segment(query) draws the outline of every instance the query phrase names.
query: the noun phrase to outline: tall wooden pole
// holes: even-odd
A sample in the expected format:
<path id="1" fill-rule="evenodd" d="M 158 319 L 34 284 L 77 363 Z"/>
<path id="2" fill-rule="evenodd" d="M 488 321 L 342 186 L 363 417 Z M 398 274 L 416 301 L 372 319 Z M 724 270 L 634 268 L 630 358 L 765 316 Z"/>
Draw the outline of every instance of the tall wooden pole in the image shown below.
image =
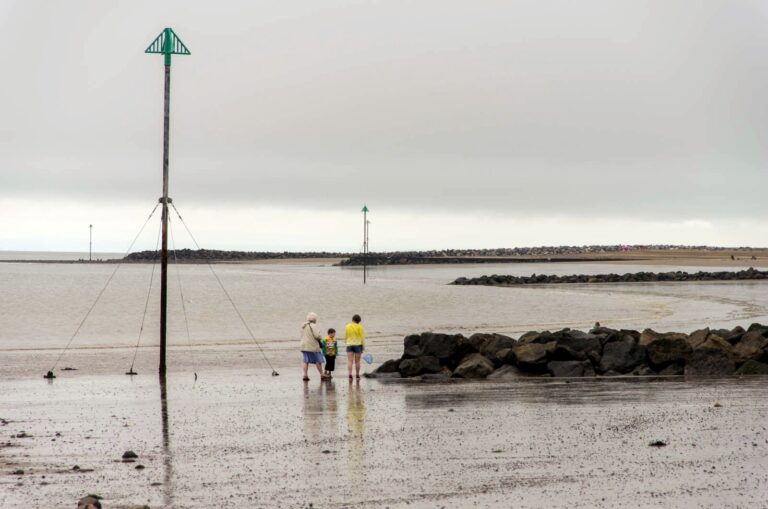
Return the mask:
<path id="1" fill-rule="evenodd" d="M 161 259 L 160 336 L 160 353 L 159 372 L 163 375 L 166 371 L 166 340 L 167 318 L 167 267 L 168 261 L 167 240 L 169 169 L 169 120 L 170 98 L 170 63 L 168 60 L 165 66 L 164 103 L 164 131 L 163 154 L 163 194 L 160 200 L 162 204 L 162 212 L 161 219 L 162 223 L 161 240 Z"/>
<path id="2" fill-rule="evenodd" d="M 91 223 L 89 226 L 89 262 L 93 261 L 92 260 L 92 230 L 93 226 Z"/>
<path id="3" fill-rule="evenodd" d="M 163 181 L 162 196 L 159 201 L 162 205 L 161 251 L 160 344 L 159 374 L 164 377 L 166 370 L 166 340 L 167 318 L 167 269 L 168 255 L 167 248 L 168 218 L 168 204 L 173 201 L 168 197 L 169 183 L 169 132 L 170 110 L 170 83 L 171 55 L 190 55 L 189 51 L 171 28 L 165 28 L 144 52 L 164 55 L 164 128 L 163 151 Z"/>

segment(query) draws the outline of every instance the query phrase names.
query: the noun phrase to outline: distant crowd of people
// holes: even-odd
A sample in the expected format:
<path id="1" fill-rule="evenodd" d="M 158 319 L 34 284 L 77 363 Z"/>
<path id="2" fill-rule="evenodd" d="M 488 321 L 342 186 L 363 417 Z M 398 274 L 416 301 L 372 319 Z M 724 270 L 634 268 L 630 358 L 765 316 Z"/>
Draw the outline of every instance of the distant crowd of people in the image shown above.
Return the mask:
<path id="1" fill-rule="evenodd" d="M 318 315 L 311 311 L 307 316 L 306 321 L 302 326 L 300 338 L 300 349 L 302 354 L 303 370 L 303 381 L 309 381 L 309 365 L 314 364 L 322 380 L 331 379 L 335 370 L 336 358 L 339 351 L 339 347 L 335 329 L 331 328 L 327 329 L 327 335 L 323 337 L 317 326 Z M 345 344 L 347 357 L 347 369 L 349 381 L 353 380 L 353 367 L 354 369 L 354 378 L 360 379 L 361 358 L 365 348 L 365 333 L 363 328 L 360 324 L 361 316 L 356 313 L 345 327 L 343 340 Z"/>

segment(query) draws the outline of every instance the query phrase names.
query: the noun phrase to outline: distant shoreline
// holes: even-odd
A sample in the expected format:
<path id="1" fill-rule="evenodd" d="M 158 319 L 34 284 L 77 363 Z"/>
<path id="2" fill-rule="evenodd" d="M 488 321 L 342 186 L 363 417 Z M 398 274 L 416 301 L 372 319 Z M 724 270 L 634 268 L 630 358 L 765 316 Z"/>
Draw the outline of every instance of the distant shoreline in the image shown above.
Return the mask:
<path id="1" fill-rule="evenodd" d="M 370 253 L 365 257 L 358 253 L 304 252 L 258 252 L 185 249 L 169 253 L 169 261 L 185 264 L 284 264 L 323 263 L 343 267 L 407 265 L 571 263 L 594 263 L 705 266 L 768 266 L 768 248 L 729 248 L 694 246 L 634 246 L 628 248 L 624 246 L 562 246 L 529 248 L 423 251 Z M 123 263 L 138 264 L 155 263 L 160 259 L 157 251 L 142 251 L 129 254 L 123 258 L 109 258 L 92 260 L 82 259 L 0 259 L 0 263 L 59 264 L 108 264 Z"/>

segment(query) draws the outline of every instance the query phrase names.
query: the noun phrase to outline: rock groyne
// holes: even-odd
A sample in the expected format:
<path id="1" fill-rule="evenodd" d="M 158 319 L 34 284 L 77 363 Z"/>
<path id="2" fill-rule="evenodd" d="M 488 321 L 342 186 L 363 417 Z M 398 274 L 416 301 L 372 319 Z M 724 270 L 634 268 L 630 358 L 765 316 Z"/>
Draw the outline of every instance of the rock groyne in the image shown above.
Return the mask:
<path id="1" fill-rule="evenodd" d="M 733 329 L 700 329 L 689 334 L 674 332 L 659 333 L 650 329 L 639 331 L 596 326 L 588 332 L 568 329 L 525 333 L 517 339 L 499 334 L 478 333 L 469 337 L 429 332 L 405 336 L 402 357 L 384 362 L 371 376 L 381 378 L 418 378 L 422 379 L 477 378 L 503 379 L 525 376 L 577 377 L 653 376 L 678 376 L 721 377 L 736 375 L 768 375 L 768 326 L 753 324 L 746 330 L 740 326 Z"/>
<path id="2" fill-rule="evenodd" d="M 706 272 L 702 271 L 691 273 L 682 271 L 660 272 L 643 272 L 619 274 L 567 275 L 541 275 L 533 274 L 529 276 L 497 275 L 485 275 L 475 278 L 459 277 L 450 284 L 457 285 L 510 286 L 541 284 L 607 283 L 650 282 L 717 281 L 750 280 L 757 280 L 768 279 L 768 272 L 750 268 L 742 271 L 726 271 Z"/>
<path id="3" fill-rule="evenodd" d="M 348 257 L 349 253 L 321 252 L 262 252 L 197 249 L 181 249 L 174 251 L 169 251 L 170 258 L 184 263 L 207 262 L 232 262 L 258 260 L 302 259 L 321 258 L 328 258 L 332 259 Z M 121 262 L 150 262 L 160 260 L 160 251 L 141 251 L 131 253 L 123 258 Z"/>

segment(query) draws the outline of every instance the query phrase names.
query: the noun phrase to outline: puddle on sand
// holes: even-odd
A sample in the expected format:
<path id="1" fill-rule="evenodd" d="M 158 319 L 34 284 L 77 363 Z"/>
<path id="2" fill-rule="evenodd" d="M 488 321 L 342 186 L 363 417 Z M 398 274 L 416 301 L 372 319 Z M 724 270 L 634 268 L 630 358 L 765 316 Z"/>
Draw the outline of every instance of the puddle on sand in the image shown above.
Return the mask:
<path id="1" fill-rule="evenodd" d="M 43 380 L 4 381 L 0 399 L 2 441 L 14 446 L 0 448 L 0 507 L 68 507 L 87 492 L 103 495 L 107 507 L 144 503 L 152 507 L 205 507 L 225 503 L 245 507 L 347 507 L 460 507 L 612 507 L 620 503 L 631 506 L 760 506 L 768 493 L 767 379 L 587 381 L 536 380 L 434 384 L 394 384 L 365 379 L 351 385 L 344 377 L 326 385 L 315 378 L 304 386 L 296 369 L 283 369 L 281 377 L 270 377 L 268 371 L 218 371 L 205 373 L 196 383 L 189 374 L 170 374 L 165 392 L 154 375 L 134 377 L 73 375 L 50 383 Z M 123 463 L 120 456 L 128 449 L 140 455 L 136 463 Z M 656 439 L 668 443 L 667 447 L 648 447 Z M 24 430 L 26 438 L 9 438 Z M 22 468 L 24 475 L 10 474 Z"/>

